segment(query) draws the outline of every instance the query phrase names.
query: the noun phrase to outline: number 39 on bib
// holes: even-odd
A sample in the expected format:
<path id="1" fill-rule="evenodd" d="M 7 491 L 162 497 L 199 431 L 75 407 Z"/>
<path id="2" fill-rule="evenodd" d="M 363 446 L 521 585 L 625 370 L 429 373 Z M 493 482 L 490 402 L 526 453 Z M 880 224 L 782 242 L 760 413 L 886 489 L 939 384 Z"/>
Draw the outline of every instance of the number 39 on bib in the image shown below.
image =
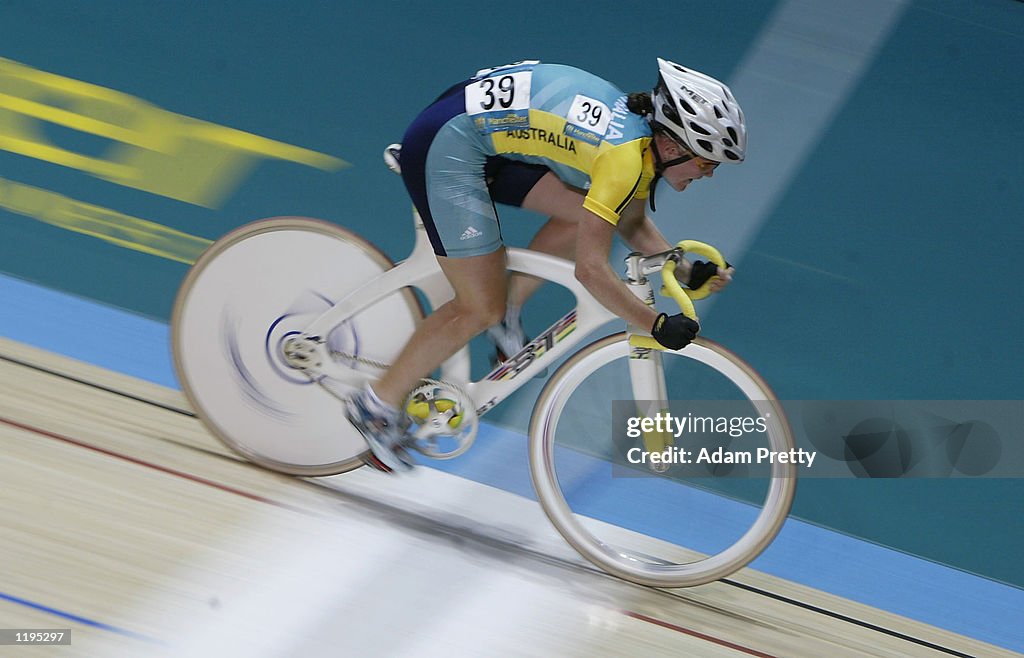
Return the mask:
<path id="1" fill-rule="evenodd" d="M 528 127 L 529 121 L 530 93 L 532 70 L 523 70 L 510 72 L 498 70 L 487 77 L 471 81 L 465 88 L 465 97 L 466 113 L 471 116 L 477 129 L 484 133 L 514 130 Z"/>
<path id="2" fill-rule="evenodd" d="M 599 143 L 604 136 L 612 117 L 612 112 L 606 104 L 598 100 L 579 94 L 574 99 L 566 116 L 566 125 L 564 131 L 566 135 L 595 145 Z"/>

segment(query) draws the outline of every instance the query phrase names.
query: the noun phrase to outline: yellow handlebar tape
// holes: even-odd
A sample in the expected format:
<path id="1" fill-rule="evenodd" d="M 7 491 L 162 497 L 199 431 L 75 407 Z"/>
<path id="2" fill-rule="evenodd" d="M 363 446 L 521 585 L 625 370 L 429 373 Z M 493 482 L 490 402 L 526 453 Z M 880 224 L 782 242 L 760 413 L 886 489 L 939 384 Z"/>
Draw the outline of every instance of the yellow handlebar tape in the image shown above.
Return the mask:
<path id="1" fill-rule="evenodd" d="M 723 270 L 726 268 L 725 260 L 717 249 L 710 245 L 702 242 L 690 240 L 679 242 L 677 246 L 687 253 L 694 253 L 698 255 L 703 256 Z M 690 300 L 697 300 L 708 296 L 711 292 L 710 288 L 711 278 L 699 288 L 691 291 L 685 291 Z"/>
<path id="2" fill-rule="evenodd" d="M 672 298 L 679 306 L 683 314 L 692 319 L 699 322 L 692 300 L 706 298 L 710 293 L 711 278 L 696 290 L 687 290 L 682 288 L 675 276 L 676 263 L 672 261 L 667 261 L 662 270 L 663 284 L 661 293 Z M 708 244 L 692 240 L 687 240 L 678 243 L 678 247 L 688 253 L 694 253 L 706 258 L 717 265 L 720 269 L 725 269 L 725 261 L 718 250 Z M 631 336 L 630 341 L 631 346 L 650 349 L 665 350 L 663 346 L 650 336 Z"/>

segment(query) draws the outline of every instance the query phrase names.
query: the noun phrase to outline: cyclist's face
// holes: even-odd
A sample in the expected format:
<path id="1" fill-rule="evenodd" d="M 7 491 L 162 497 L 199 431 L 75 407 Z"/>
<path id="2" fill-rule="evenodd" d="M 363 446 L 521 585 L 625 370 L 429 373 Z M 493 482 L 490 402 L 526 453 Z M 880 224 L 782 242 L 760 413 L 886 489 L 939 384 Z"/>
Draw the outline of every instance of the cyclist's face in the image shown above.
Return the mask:
<path id="1" fill-rule="evenodd" d="M 691 181 L 706 177 L 712 177 L 715 169 L 719 163 L 693 154 L 686 147 L 667 137 L 660 145 L 662 149 L 661 153 L 664 160 L 670 160 L 683 156 L 691 156 L 689 160 L 666 168 L 662 177 L 677 191 L 683 191 Z"/>
<path id="2" fill-rule="evenodd" d="M 663 176 L 675 190 L 680 191 L 684 190 L 691 181 L 706 177 L 712 177 L 714 174 L 714 170 L 718 163 L 704 159 L 698 156 L 691 160 L 667 168 L 663 174 Z"/>

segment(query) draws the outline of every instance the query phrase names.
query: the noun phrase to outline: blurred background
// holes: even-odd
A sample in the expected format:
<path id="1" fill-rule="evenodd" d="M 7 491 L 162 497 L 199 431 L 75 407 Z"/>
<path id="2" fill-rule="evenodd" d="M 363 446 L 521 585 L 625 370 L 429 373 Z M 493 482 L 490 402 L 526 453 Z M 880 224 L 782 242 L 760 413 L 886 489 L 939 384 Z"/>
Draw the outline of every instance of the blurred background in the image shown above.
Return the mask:
<path id="1" fill-rule="evenodd" d="M 443 3 L 267 2 L 61 2 L 9 0 L 0 4 L 0 326 L 2 336 L 175 388 L 165 331 L 175 294 L 190 264 L 210 241 L 253 219 L 282 215 L 314 216 L 355 230 L 399 261 L 412 249 L 408 201 L 400 182 L 380 164 L 383 146 L 400 139 L 409 121 L 441 91 L 481 68 L 529 58 L 584 67 L 629 91 L 651 88 L 658 55 L 726 80 L 745 109 L 750 137 L 748 162 L 719 170 L 680 195 L 660 187 L 656 221 L 668 238 L 710 241 L 738 268 L 735 283 L 703 311 L 704 331 L 751 362 L 785 400 L 1024 400 L 1021 282 L 1024 278 L 1023 121 L 1024 4 L 1011 0 L 733 0 L 726 2 L 522 2 L 511 5 L 447 0 Z M 814 524 L 1011 585 L 1024 588 L 1024 479 L 805 480 L 799 489 L 793 515 Z M 497 427 L 522 435 L 539 381 L 487 418 Z M 563 312 L 565 297 L 545 290 L 527 310 L 527 330 L 538 331 Z M 542 218 L 503 209 L 502 231 L 510 244 L 524 246 Z"/>

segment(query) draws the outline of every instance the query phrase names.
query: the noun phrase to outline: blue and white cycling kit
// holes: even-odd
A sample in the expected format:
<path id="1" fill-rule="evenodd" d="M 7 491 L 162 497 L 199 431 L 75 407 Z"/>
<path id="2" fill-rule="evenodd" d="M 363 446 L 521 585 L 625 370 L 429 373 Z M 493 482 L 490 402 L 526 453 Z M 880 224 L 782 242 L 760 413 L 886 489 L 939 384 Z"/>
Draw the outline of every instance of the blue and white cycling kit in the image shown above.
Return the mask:
<path id="1" fill-rule="evenodd" d="M 647 198 L 655 171 L 649 148 L 651 129 L 644 118 L 627 110 L 627 94 L 601 78 L 572 67 L 528 61 L 482 71 L 449 89 L 415 119 L 402 139 L 402 177 L 428 231 L 435 254 L 450 257 L 466 257 L 494 252 L 502 243 L 494 202 L 519 205 L 536 182 L 550 170 L 565 183 L 585 191 L 584 207 L 614 225 L 630 200 Z"/>

